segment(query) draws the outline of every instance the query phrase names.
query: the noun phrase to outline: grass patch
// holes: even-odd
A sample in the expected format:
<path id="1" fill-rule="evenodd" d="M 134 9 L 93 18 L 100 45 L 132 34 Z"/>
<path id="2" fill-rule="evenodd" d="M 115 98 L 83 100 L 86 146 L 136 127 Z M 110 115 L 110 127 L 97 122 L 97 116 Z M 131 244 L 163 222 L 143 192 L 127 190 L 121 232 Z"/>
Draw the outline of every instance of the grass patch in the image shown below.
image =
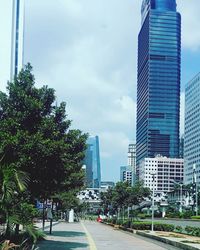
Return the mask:
<path id="1" fill-rule="evenodd" d="M 180 238 L 184 238 L 186 237 L 181 235 L 175 234 L 160 234 L 157 236 L 164 237 L 169 237 Z"/>
<path id="2" fill-rule="evenodd" d="M 200 240 L 194 241 L 185 240 L 181 241 L 181 243 L 185 243 L 196 244 L 200 244 Z"/>

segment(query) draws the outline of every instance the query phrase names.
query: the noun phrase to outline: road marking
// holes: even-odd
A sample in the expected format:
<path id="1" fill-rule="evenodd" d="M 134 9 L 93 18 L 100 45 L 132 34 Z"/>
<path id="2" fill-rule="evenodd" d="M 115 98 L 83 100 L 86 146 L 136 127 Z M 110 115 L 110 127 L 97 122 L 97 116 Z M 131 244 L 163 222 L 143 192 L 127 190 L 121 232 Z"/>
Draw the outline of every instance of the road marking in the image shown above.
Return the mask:
<path id="1" fill-rule="evenodd" d="M 86 234 L 90 249 L 91 250 L 97 250 L 97 248 L 93 239 L 91 235 L 88 231 L 82 221 L 81 224 Z"/>

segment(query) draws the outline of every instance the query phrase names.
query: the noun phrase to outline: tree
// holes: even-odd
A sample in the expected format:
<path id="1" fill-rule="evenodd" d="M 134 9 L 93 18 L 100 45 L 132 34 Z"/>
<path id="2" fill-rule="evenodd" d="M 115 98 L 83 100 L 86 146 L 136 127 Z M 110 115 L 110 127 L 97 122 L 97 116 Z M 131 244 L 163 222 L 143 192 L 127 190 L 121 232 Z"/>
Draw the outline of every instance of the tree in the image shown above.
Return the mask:
<path id="1" fill-rule="evenodd" d="M 16 208 L 20 205 L 19 200 L 19 193 L 20 193 L 24 192 L 27 186 L 29 179 L 27 175 L 23 172 L 15 169 L 12 165 L 0 165 L 0 206 L 1 216 L 4 221 L 6 224 L 6 230 L 5 234 L 8 238 L 10 235 L 12 224 L 17 224 L 18 222 L 16 218 L 18 209 Z"/>
<path id="2" fill-rule="evenodd" d="M 102 205 L 104 209 L 104 211 L 110 211 L 112 207 L 112 212 L 116 213 L 118 209 L 126 208 L 131 207 L 134 205 L 139 205 L 145 198 L 149 197 L 151 192 L 149 188 L 143 187 L 142 183 L 138 182 L 134 186 L 130 186 L 128 182 L 118 182 L 114 188 L 110 188 L 106 193 L 102 193 L 101 195 Z"/>
<path id="3" fill-rule="evenodd" d="M 48 198 L 57 192 L 66 190 L 83 185 L 83 175 L 81 172 L 81 162 L 84 157 L 84 152 L 86 148 L 86 143 L 87 135 L 78 130 L 70 130 L 71 121 L 67 118 L 66 111 L 66 105 L 63 101 L 60 105 L 56 104 L 55 90 L 44 86 L 41 88 L 35 88 L 35 80 L 32 72 L 32 68 L 29 63 L 15 78 L 13 82 L 9 82 L 7 88 L 8 94 L 0 92 L 0 154 L 3 158 L 4 164 L 12 164 L 14 168 L 29 174 L 30 180 L 28 187 L 32 200 L 37 199 L 44 199 Z"/>

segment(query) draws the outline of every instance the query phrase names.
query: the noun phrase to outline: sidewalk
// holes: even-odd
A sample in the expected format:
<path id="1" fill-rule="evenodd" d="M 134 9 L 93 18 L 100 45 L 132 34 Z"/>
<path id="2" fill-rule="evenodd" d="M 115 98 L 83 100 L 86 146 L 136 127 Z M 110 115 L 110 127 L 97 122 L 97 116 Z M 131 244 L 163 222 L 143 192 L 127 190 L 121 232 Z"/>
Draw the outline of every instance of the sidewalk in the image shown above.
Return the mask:
<path id="1" fill-rule="evenodd" d="M 89 247 L 86 235 L 80 223 L 71 223 L 61 222 L 53 225 L 52 235 L 49 235 L 49 227 L 47 223 L 45 226 L 45 230 L 46 236 L 47 234 L 46 240 L 40 241 L 38 244 L 39 249 L 42 250 L 74 250 L 72 249 L 81 250 L 89 250 Z"/>
<path id="2" fill-rule="evenodd" d="M 169 232 L 153 232 L 153 234 L 150 230 L 149 232 L 145 231 L 137 231 L 136 233 L 139 235 L 149 238 L 157 240 L 165 243 L 179 248 L 183 250 L 200 250 L 200 238 L 198 237 L 181 234 L 177 233 Z"/>

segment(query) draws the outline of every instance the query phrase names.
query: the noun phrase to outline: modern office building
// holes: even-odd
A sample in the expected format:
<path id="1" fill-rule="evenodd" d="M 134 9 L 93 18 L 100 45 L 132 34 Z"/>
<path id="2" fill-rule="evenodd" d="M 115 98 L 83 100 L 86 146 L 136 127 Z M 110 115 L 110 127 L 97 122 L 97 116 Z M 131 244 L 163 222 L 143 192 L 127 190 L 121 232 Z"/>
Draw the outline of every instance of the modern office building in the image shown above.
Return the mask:
<path id="1" fill-rule="evenodd" d="M 184 135 L 182 135 L 180 139 L 179 150 L 179 158 L 184 158 Z"/>
<path id="2" fill-rule="evenodd" d="M 12 0 L 12 19 L 11 48 L 11 61 L 10 76 L 10 80 L 13 80 L 14 76 L 17 75 L 22 68 L 23 66 L 23 61 L 24 37 L 24 12 L 25 0 Z"/>
<path id="3" fill-rule="evenodd" d="M 153 190 L 153 186 L 156 193 L 165 193 L 173 190 L 174 188 L 174 182 L 181 183 L 183 183 L 184 169 L 184 160 L 179 158 L 170 158 L 159 156 L 154 157 L 156 158 L 145 158 L 140 162 L 139 171 L 139 177 L 140 181 L 143 181 L 145 187 L 147 187 Z M 154 175 L 154 181 L 153 178 L 153 173 Z"/>
<path id="4" fill-rule="evenodd" d="M 148 157 L 152 158 L 159 154 L 166 157 L 175 158 L 179 158 L 179 127 L 180 105 L 180 75 L 181 53 L 181 16 L 176 10 L 176 0 L 143 0 L 141 12 L 142 20 L 141 29 L 138 38 L 138 55 L 137 110 L 136 154 L 137 160 L 137 167 L 141 160 Z"/>
<path id="5" fill-rule="evenodd" d="M 87 143 L 87 149 L 85 153 L 85 158 L 83 162 L 86 168 L 86 182 L 87 188 L 100 188 L 101 184 L 101 176 L 100 159 L 99 144 L 99 140 L 98 136 L 92 136 L 88 138 Z"/>
<path id="6" fill-rule="evenodd" d="M 128 150 L 128 166 L 131 166 L 132 172 L 132 184 L 133 186 L 136 181 L 136 144 L 132 144 L 134 143 L 130 144 L 129 143 Z"/>
<path id="7" fill-rule="evenodd" d="M 185 184 L 189 184 L 195 182 L 197 181 L 197 185 L 200 185 L 200 73 L 199 73 L 188 83 L 186 84 L 185 95 L 185 128 L 184 155 L 185 163 L 184 180 Z M 194 180 L 193 175 L 194 177 L 194 167 L 197 176 L 195 181 Z"/>
<path id="8" fill-rule="evenodd" d="M 128 182 L 130 185 L 131 187 L 132 183 L 132 167 L 130 166 L 121 166 L 120 169 L 120 181 L 123 182 Z"/>

